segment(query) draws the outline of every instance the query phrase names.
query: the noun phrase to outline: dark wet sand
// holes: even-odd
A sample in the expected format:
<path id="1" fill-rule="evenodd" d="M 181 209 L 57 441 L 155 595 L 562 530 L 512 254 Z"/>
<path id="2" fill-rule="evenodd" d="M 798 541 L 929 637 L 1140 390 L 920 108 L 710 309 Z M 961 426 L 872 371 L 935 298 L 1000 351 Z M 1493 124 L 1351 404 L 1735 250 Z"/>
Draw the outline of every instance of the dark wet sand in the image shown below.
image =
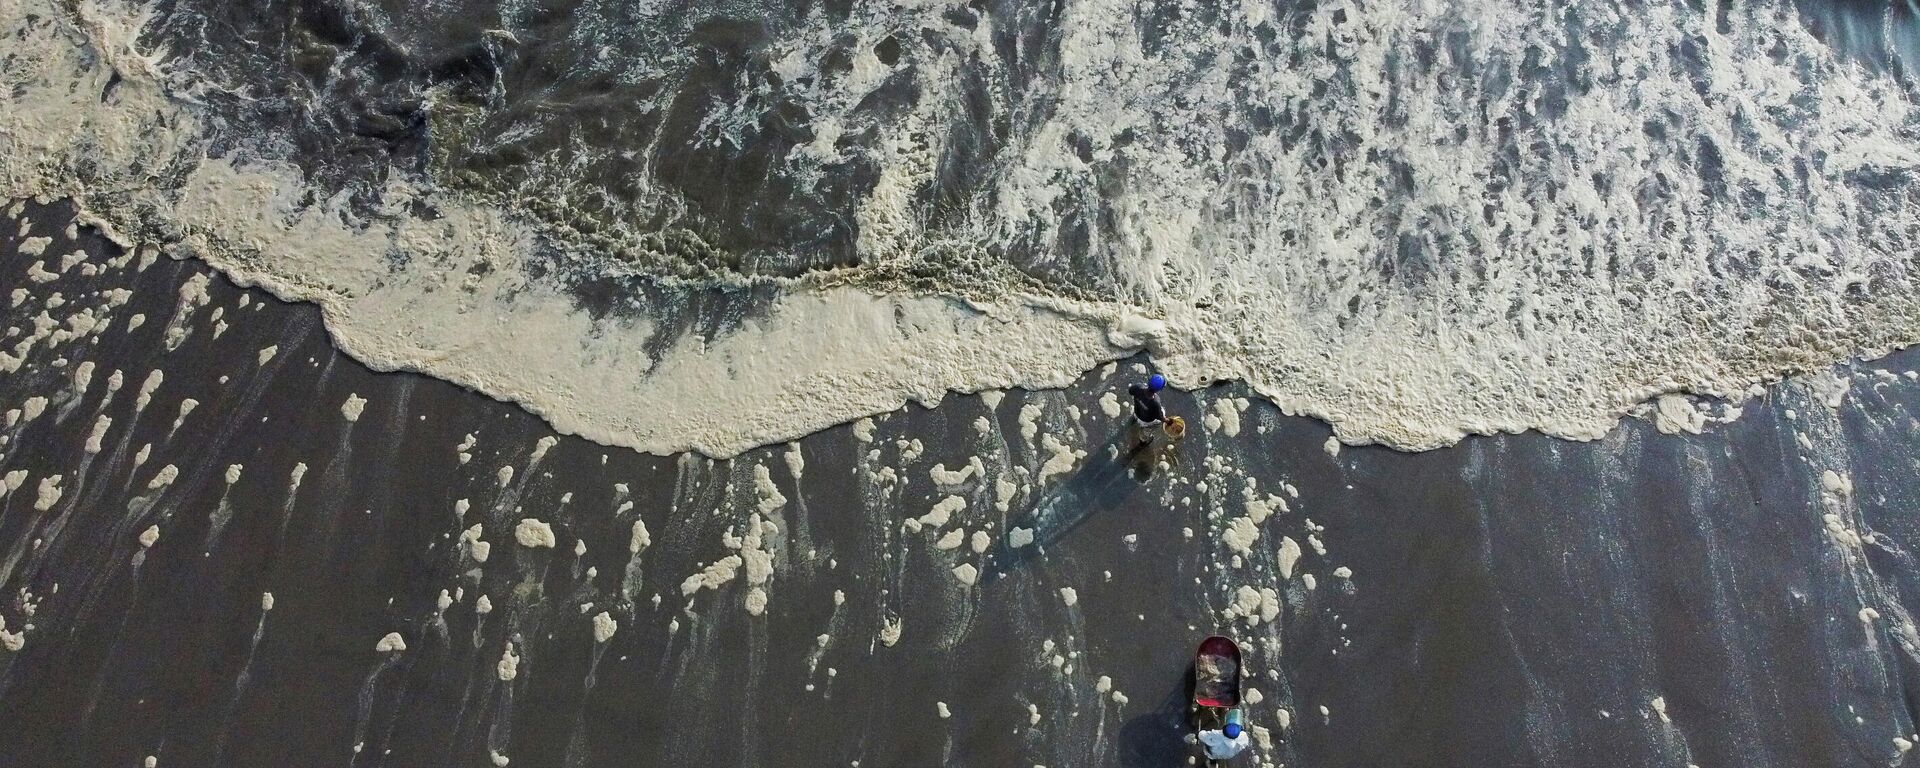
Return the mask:
<path id="1" fill-rule="evenodd" d="M 516 766 L 1183 766 L 1187 658 L 1203 635 L 1224 630 L 1242 641 L 1271 747 L 1244 761 L 1301 766 L 1858 766 L 1898 764 L 1895 737 L 1913 733 L 1919 644 L 1907 619 L 1920 586 L 1916 408 L 1920 385 L 1864 372 L 1920 366 L 1912 352 L 1860 367 L 1839 410 L 1788 384 L 1702 436 L 1665 436 L 1636 419 L 1593 444 L 1509 435 L 1416 455 L 1352 446 L 1329 457 L 1326 425 L 1254 403 L 1237 438 L 1197 428 L 1202 408 L 1235 387 L 1172 396 L 1169 406 L 1197 422 L 1174 475 L 1209 481 L 1208 491 L 1132 477 L 1100 448 L 1120 433 L 1096 403 L 1125 382 L 1089 375 L 1068 393 L 1012 393 L 991 413 L 979 397 L 951 397 L 936 411 L 913 406 L 881 419 L 870 444 L 845 426 L 804 439 L 797 483 L 777 446 L 729 460 L 648 456 L 565 437 L 529 472 L 527 459 L 549 428 L 521 410 L 423 376 L 375 373 L 332 351 L 312 306 L 235 307 L 243 291 L 217 279 L 184 344 L 169 354 L 161 342 L 182 282 L 202 265 L 163 259 L 148 270 L 38 285 L 5 324 L 27 328 L 47 293 L 131 287 L 135 298 L 98 342 L 35 351 L 18 374 L 0 377 L 0 411 L 45 395 L 46 414 L 5 431 L 0 471 L 28 470 L 28 486 L 0 500 L 0 611 L 9 632 L 33 624 L 19 653 L 0 650 L 0 766 L 259 766 L 487 766 L 494 750 Z M 1017 420 L 1027 401 L 1047 403 L 1041 429 L 1093 447 L 1078 467 L 996 512 L 990 482 L 936 490 L 926 470 L 981 455 L 990 467 L 1041 466 Z M 720 557 L 758 502 L 752 466 L 763 464 L 783 496 L 766 615 L 745 611 L 746 578 L 683 598 L 680 583 Z M 1299 489 L 1236 569 L 1219 533 L 1242 510 L 1243 473 L 1265 492 Z M 992 557 L 934 547 L 935 534 L 901 528 L 949 492 L 970 498 L 955 522 L 996 534 Z M 1279 588 L 1285 608 L 1276 623 L 1224 625 L 1220 613 L 1241 585 Z M 1309 519 L 1329 551 L 1300 559 L 1318 587 L 1277 576 L 1275 545 L 1283 535 L 1308 546 Z M 0 235 L 0 296 L 27 284 L 12 223 Z M 523 516 L 553 524 L 556 549 L 517 547 L 510 531 Z M 461 553 L 459 532 L 480 522 L 493 550 L 483 568 Z M 1852 497 L 1822 509 L 1821 471 L 1850 476 Z M 60 503 L 37 512 L 33 484 L 48 474 L 65 475 Z M 156 366 L 166 377 L 144 414 L 133 413 L 139 382 Z M 653 538 L 630 577 L 628 543 L 636 514 Z M 76 399 L 68 372 L 83 359 L 97 363 L 94 386 Z M 1871 539 L 1854 549 L 1829 533 L 1825 512 Z M 115 419 L 98 456 L 82 447 L 101 412 Z M 1010 549 L 1002 534 L 1018 525 L 1035 527 L 1041 546 Z M 503 682 L 495 668 L 509 639 L 520 657 L 517 677 Z M 589 616 L 606 610 L 620 626 L 597 647 Z M 981 584 L 969 589 L 950 573 L 959 561 L 982 565 Z M 356 424 L 339 411 L 350 393 L 369 401 Z M 104 405 L 106 375 L 122 369 L 127 384 Z M 169 435 L 182 396 L 201 405 Z M 862 474 L 891 466 L 903 480 L 888 486 Z M 374 650 L 389 631 L 403 636 L 405 652 Z M 207 315 L 217 306 L 231 327 L 216 340 Z M 479 440 L 464 466 L 454 448 L 471 431 Z M 926 455 L 904 462 L 901 440 L 920 439 Z M 180 470 L 171 486 L 147 488 L 165 465 Z M 902 626 L 895 645 L 878 639 L 890 616 Z M 442 589 L 465 594 L 442 614 L 435 604 Z M 157 523 L 161 537 L 143 553 L 138 534 Z M 308 466 L 296 495 L 288 492 L 295 463 Z M 33 208 L 42 235 L 55 214 Z M 1102 675 L 1125 700 L 1097 692 Z M 58 237 L 48 259 L 75 247 Z"/>

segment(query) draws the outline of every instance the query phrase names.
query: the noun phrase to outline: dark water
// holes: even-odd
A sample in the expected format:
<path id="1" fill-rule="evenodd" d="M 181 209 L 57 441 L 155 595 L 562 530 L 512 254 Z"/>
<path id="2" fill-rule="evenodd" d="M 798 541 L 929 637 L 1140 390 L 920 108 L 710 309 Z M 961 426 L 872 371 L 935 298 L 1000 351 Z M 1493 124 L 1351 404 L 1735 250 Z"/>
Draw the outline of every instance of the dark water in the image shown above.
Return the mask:
<path id="1" fill-rule="evenodd" d="M 1471 281 L 1529 234 L 1494 226 L 1495 220 L 1561 204 L 1570 186 L 1631 187 L 1640 213 L 1609 237 L 1630 242 L 1686 240 L 1744 274 L 1768 263 L 1715 234 L 1758 218 L 1792 219 L 1831 143 L 1812 135 L 1823 97 L 1809 91 L 1790 107 L 1744 113 L 1794 142 L 1787 156 L 1745 124 L 1714 128 L 1714 104 L 1741 102 L 1752 86 L 1709 71 L 1708 49 L 1732 45 L 1735 59 L 1767 59 L 1810 87 L 1834 77 L 1821 58 L 1778 30 L 1795 19 L 1850 65 L 1894 76 L 1910 91 L 1920 31 L 1910 2 L 1715 2 L 1678 5 L 1673 40 L 1648 43 L 1628 23 L 1652 8 L 1607 5 L 1465 5 L 1406 35 L 1377 70 L 1349 61 L 1342 46 L 1391 26 L 1392 8 L 1299 1 L 1223 5 L 1149 1 L 1101 12 L 1075 4 L 993 0 L 937 5 L 854 2 L 611 0 L 231 3 L 169 0 L 148 30 L 148 45 L 165 48 L 181 94 L 213 127 L 212 154 L 280 159 L 300 165 L 326 195 L 340 189 L 369 204 L 394 174 L 466 192 L 527 215 L 580 260 L 555 260 L 555 271 L 587 281 L 611 271 L 740 281 L 847 270 L 842 276 L 964 292 L 1024 280 L 1029 290 L 1127 300 L 1178 286 L 1146 286 L 1132 273 L 1170 244 L 1154 242 L 1156 218 L 1198 207 L 1197 251 L 1306 243 L 1326 235 L 1292 218 L 1339 219 L 1366 210 L 1348 229 L 1374 232 L 1379 255 L 1364 273 L 1418 297 L 1428 281 Z M 1571 103 L 1604 92 L 1619 105 L 1634 134 L 1612 137 L 1660 166 L 1659 174 L 1614 167 L 1578 148 L 1588 129 L 1561 125 Z M 912 242 L 864 242 L 876 227 L 862 218 L 891 171 L 922 163 L 902 202 Z M 1640 101 L 1637 77 L 1672 71 L 1699 94 L 1701 115 Z M 1846 178 L 1843 186 L 1885 206 L 1854 224 L 1864 230 L 1911 200 L 1897 178 Z M 1480 169 L 1482 190 L 1436 205 L 1429 176 L 1462 162 Z M 1142 61 L 1090 72 L 1083 61 L 1107 44 L 1140 49 Z M 1728 155 L 1749 156 L 1779 173 L 1740 179 L 1726 167 Z M 1409 129 L 1422 110 L 1441 110 L 1450 138 Z M 1628 282 L 1653 266 L 1614 262 L 1600 267 Z M 1530 19 L 1516 32 L 1483 18 L 1490 14 Z M 1434 142 L 1443 166 L 1405 144 Z M 903 160 L 901 145 L 926 148 L 925 156 Z M 1279 92 L 1290 75 L 1307 78 L 1294 92 Z M 1525 266 L 1550 277 L 1563 263 Z M 1075 112 L 1122 104 L 1110 115 Z M 1403 140 L 1368 139 L 1406 129 Z"/>
<path id="2" fill-rule="evenodd" d="M 476 766 L 496 751 L 518 766 L 771 765 L 1181 766 L 1188 762 L 1182 734 L 1187 656 L 1203 635 L 1226 631 L 1247 647 L 1252 722 L 1273 732 L 1256 759 L 1291 766 L 1880 766 L 1900 761 L 1894 738 L 1915 732 L 1915 590 L 1920 588 L 1918 384 L 1870 372 L 1920 365 L 1911 352 L 1858 367 L 1839 410 L 1797 385 L 1777 386 L 1735 421 L 1700 436 L 1665 436 L 1635 419 L 1593 444 L 1506 435 L 1416 455 L 1353 447 L 1329 457 L 1326 426 L 1252 405 L 1237 438 L 1196 428 L 1175 471 L 1137 480 L 1099 449 L 1119 434 L 1095 402 L 1124 382 L 1091 375 L 1064 393 L 1013 393 L 991 413 L 977 397 L 887 415 L 868 444 L 844 426 L 799 441 L 806 468 L 795 481 L 777 447 L 726 460 L 645 456 L 564 437 L 530 470 L 528 457 L 549 429 L 528 414 L 433 379 L 371 372 L 331 350 L 312 307 L 281 304 L 215 280 L 177 350 L 163 344 L 181 284 L 204 267 L 187 261 L 28 285 L 10 224 L 0 294 L 30 289 L 4 325 L 27 329 L 53 291 L 82 304 L 94 291 L 127 286 L 135 296 L 105 335 L 35 352 L 0 384 L 0 409 L 47 396 L 45 414 L 1 432 L 0 470 L 28 470 L 27 487 L 0 499 L 0 615 L 26 643 L 0 660 L 0 765 L 15 766 L 263 766 Z M 1044 431 L 1092 447 L 1088 458 L 999 513 L 985 484 L 935 490 L 925 470 L 980 454 L 995 468 L 1040 466 L 1016 416 L 1027 402 L 1045 403 Z M 720 557 L 758 503 L 751 467 L 763 464 L 787 503 L 772 512 L 781 534 L 764 617 L 743 611 L 745 580 L 683 598 L 680 582 Z M 949 492 L 968 498 L 955 520 L 971 529 L 1033 526 L 1040 548 L 944 551 L 900 526 Z M 1237 567 L 1219 537 L 1249 476 L 1266 492 L 1298 489 Z M 1278 588 L 1280 619 L 1252 627 L 1220 618 L 1238 585 Z M 1326 544 L 1299 561 L 1318 587 L 1277 576 L 1276 541 Z M 519 548 L 508 532 L 524 516 L 553 524 L 556 549 Z M 482 568 L 460 553 L 459 532 L 481 522 L 494 551 Z M 1171 397 L 1169 407 L 1197 419 L 1225 388 Z M 63 474 L 60 502 L 36 511 L 35 481 Z M 981 585 L 967 589 L 949 574 L 956 557 L 985 566 Z M 133 412 L 140 381 L 155 367 L 166 376 L 144 413 Z M 596 647 L 589 616 L 605 610 L 620 623 L 610 643 Z M 637 515 L 653 538 L 631 572 L 628 542 Z M 82 447 L 100 413 L 114 418 L 97 456 Z M 503 682 L 495 668 L 510 641 L 520 658 L 517 677 Z M 60 212 L 31 207 L 36 233 L 60 229 Z M 1822 494 L 1827 469 L 1850 477 L 1851 495 Z M 76 394 L 70 371 L 94 361 L 94 386 Z M 369 401 L 357 423 L 340 415 L 350 393 Z M 171 426 L 183 396 L 201 403 L 176 431 Z M 404 638 L 404 653 L 375 651 L 389 631 Z M 889 467 L 904 480 L 877 484 L 861 473 Z M 479 438 L 466 465 L 454 450 L 468 432 Z M 127 384 L 110 398 L 101 382 L 115 369 Z M 180 471 L 171 485 L 148 487 L 165 465 Z M 209 314 L 218 307 L 231 327 L 216 339 Z M 878 639 L 891 617 L 902 629 L 891 647 Z M 288 493 L 295 463 L 308 466 L 297 493 Z M 145 551 L 137 537 L 152 524 L 161 536 Z M 1869 536 L 1844 545 L 1831 526 Z M 465 597 L 441 613 L 441 589 Z M 1104 675 L 1125 701 L 1095 690 Z M 112 249 L 87 239 L 96 263 Z"/>

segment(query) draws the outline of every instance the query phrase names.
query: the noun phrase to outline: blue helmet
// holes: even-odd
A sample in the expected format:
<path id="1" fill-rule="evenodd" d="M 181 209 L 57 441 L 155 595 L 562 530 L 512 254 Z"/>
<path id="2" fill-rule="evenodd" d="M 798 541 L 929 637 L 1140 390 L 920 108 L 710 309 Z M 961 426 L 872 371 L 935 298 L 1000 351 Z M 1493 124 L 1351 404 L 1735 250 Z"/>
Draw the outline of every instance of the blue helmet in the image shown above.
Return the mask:
<path id="1" fill-rule="evenodd" d="M 1149 390 L 1157 392 L 1165 388 L 1167 382 L 1165 376 L 1158 374 L 1153 374 L 1148 381 Z"/>
<path id="2" fill-rule="evenodd" d="M 1230 739 L 1234 739 L 1239 737 L 1242 731 L 1240 724 L 1236 723 L 1229 723 L 1224 726 L 1223 733 Z"/>

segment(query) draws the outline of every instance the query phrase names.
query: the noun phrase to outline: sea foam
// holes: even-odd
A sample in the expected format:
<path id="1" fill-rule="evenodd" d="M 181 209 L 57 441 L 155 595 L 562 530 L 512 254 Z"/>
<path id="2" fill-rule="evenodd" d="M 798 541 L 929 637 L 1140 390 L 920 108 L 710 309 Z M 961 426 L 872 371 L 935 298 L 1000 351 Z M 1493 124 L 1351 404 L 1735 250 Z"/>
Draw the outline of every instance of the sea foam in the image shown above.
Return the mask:
<path id="1" fill-rule="evenodd" d="M 963 78 L 1013 68 L 988 16 L 964 30 L 932 5 L 860 4 L 861 39 L 911 29 L 971 46 L 905 53 L 921 95 L 888 121 L 863 125 L 876 174 L 851 203 L 859 265 L 828 273 L 760 280 L 754 309 L 718 333 L 661 320 L 673 307 L 629 298 L 617 313 L 586 304 L 567 282 L 586 270 L 698 292 L 681 277 L 627 273 L 556 238 L 511 203 L 396 171 L 369 206 L 322 187 L 268 143 L 235 152 L 232 132 L 199 103 L 192 59 L 171 57 L 139 6 L 0 0 L 9 56 L 0 70 L 0 193 L 74 199 L 117 235 L 206 260 L 235 281 L 319 305 L 336 343 L 374 368 L 419 370 L 525 406 L 571 434 L 654 452 L 695 449 L 721 457 L 953 391 L 1062 386 L 1096 365 L 1143 350 L 1182 387 L 1238 377 L 1289 411 L 1327 419 L 1344 441 L 1426 450 L 1478 433 L 1535 429 L 1570 438 L 1596 438 L 1639 401 L 1678 390 L 1739 399 L 1753 383 L 1920 341 L 1912 236 L 1920 227 L 1913 177 L 1920 153 L 1911 99 L 1896 81 L 1835 56 L 1784 5 L 1588 4 L 1544 10 L 1511 2 L 1331 2 L 1294 12 L 1254 2 L 1186 14 L 1106 0 L 1065 4 L 1047 42 L 1055 68 L 988 107 L 1017 121 L 957 211 L 937 219 L 927 211 Z M 816 140 L 787 154 L 794 169 L 842 162 L 830 126 L 855 122 L 871 94 L 893 80 L 862 58 L 846 77 L 804 78 L 823 35 L 796 34 L 763 57 L 808 105 Z M 929 255 L 959 251 L 973 267 L 942 271 Z"/>

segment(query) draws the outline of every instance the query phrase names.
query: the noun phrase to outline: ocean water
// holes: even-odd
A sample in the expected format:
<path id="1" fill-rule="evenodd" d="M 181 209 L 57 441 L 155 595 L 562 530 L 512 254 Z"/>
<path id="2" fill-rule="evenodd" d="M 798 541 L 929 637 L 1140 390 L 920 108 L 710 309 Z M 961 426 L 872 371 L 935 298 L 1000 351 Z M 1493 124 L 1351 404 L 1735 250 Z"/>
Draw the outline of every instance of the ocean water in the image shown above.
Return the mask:
<path id="1" fill-rule="evenodd" d="M 656 452 L 694 448 L 721 456 L 954 391 L 1062 384 L 1097 364 L 1144 350 L 1183 387 L 1239 379 L 1287 411 L 1326 419 L 1344 440 L 1422 450 L 1477 433 L 1532 430 L 1591 440 L 1641 400 L 1681 391 L 1739 400 L 1761 382 L 1920 340 L 1913 295 L 1914 169 L 1920 158 L 1910 76 L 1910 8 L 1776 2 L 1700 3 L 797 3 L 82 4 L 58 9 L 15 0 L 8 15 L 23 54 L 8 65 L 14 121 L 6 173 L 11 193 L 78 197 L 129 240 L 205 259 L 242 282 L 322 305 L 335 340 L 376 368 L 424 371 L 524 405 L 568 432 Z"/>

